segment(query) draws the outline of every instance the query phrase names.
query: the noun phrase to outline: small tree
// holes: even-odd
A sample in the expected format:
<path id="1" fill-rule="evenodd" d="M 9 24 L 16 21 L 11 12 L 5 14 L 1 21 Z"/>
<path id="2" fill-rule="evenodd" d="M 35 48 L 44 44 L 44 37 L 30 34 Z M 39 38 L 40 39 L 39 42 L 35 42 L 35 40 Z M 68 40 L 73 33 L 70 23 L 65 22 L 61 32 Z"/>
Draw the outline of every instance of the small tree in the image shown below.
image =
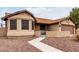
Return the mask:
<path id="1" fill-rule="evenodd" d="M 78 27 L 79 29 L 79 8 L 76 7 L 75 9 L 74 7 L 70 13 L 70 17 L 71 17 L 73 22 L 75 23 L 77 29 Z"/>

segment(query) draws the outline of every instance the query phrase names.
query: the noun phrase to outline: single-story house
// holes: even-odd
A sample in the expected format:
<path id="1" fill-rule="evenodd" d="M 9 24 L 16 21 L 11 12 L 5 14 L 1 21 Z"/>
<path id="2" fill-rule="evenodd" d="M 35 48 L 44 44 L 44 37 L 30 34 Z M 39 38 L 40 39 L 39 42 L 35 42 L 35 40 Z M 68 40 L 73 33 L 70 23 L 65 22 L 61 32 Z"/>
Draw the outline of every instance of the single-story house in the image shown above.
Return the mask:
<path id="1" fill-rule="evenodd" d="M 6 14 L 3 18 L 2 16 L 2 20 L 4 20 L 6 24 L 6 36 L 39 36 L 44 35 L 48 37 L 58 37 L 69 36 L 73 36 L 75 33 L 75 25 L 71 20 L 69 17 L 66 17 L 59 19 L 54 20 L 50 19 L 39 18 L 34 16 L 33 14 L 26 10 L 20 10 L 22 11 L 18 11 L 13 13 L 6 13 Z"/>

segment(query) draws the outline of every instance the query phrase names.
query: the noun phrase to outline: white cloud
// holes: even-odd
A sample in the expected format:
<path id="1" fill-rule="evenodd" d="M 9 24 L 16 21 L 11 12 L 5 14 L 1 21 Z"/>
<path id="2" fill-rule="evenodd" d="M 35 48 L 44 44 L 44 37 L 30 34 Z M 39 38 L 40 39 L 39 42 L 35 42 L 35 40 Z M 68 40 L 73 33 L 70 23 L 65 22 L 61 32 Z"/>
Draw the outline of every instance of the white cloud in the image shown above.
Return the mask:
<path id="1" fill-rule="evenodd" d="M 36 16 L 42 15 L 41 12 L 46 10 L 44 9 L 46 8 L 25 8 L 34 14 Z"/>
<path id="2" fill-rule="evenodd" d="M 48 8 L 41 7 L 37 8 L 36 7 L 34 8 L 25 8 L 28 10 L 33 13 L 36 17 L 38 17 L 49 18 L 46 16 L 49 14 L 50 16 L 49 12 L 50 11 L 46 9 Z M 48 13 L 48 14 L 47 14 L 47 13 Z"/>
<path id="3" fill-rule="evenodd" d="M 38 8 L 34 7 L 36 8 L 26 8 L 27 10 L 31 12 L 37 17 L 47 18 L 54 19 L 63 17 L 68 16 L 70 11 L 71 11 L 72 8 L 68 8 L 62 7 L 64 8 L 60 7 L 49 7 L 51 8 L 47 7 L 49 8 L 45 7 L 47 8 L 43 7 L 36 7 Z"/>

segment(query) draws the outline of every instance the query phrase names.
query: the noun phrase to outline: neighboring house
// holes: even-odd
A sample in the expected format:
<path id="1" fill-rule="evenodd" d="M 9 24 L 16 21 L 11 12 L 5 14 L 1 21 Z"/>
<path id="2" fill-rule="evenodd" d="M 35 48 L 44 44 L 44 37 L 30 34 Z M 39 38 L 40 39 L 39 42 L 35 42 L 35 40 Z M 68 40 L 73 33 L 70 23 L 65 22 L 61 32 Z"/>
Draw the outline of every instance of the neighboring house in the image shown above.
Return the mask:
<path id="1" fill-rule="evenodd" d="M 18 11 L 10 14 L 7 13 L 4 17 L 1 18 L 6 22 L 6 36 L 33 36 L 33 35 L 37 36 L 46 35 L 48 37 L 58 37 L 69 36 L 73 36 L 75 33 L 75 25 L 71 20 L 69 17 L 61 18 L 62 19 L 53 20 L 41 18 L 34 17 L 34 15 L 28 11 L 26 10 L 20 10 L 22 11 Z"/>

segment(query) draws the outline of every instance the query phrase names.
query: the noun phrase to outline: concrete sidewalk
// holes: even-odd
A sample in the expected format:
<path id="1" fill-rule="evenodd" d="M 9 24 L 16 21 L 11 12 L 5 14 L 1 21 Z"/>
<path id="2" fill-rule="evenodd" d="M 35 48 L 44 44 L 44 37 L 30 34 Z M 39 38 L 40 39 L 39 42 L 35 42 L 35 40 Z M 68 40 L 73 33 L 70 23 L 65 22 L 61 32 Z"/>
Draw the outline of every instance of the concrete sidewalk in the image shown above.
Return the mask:
<path id="1" fill-rule="evenodd" d="M 40 41 L 44 39 L 45 39 L 44 35 L 43 37 L 40 37 L 33 40 L 29 41 L 29 43 L 40 50 L 44 52 L 64 52 L 60 50 L 50 46 L 41 42 Z"/>

